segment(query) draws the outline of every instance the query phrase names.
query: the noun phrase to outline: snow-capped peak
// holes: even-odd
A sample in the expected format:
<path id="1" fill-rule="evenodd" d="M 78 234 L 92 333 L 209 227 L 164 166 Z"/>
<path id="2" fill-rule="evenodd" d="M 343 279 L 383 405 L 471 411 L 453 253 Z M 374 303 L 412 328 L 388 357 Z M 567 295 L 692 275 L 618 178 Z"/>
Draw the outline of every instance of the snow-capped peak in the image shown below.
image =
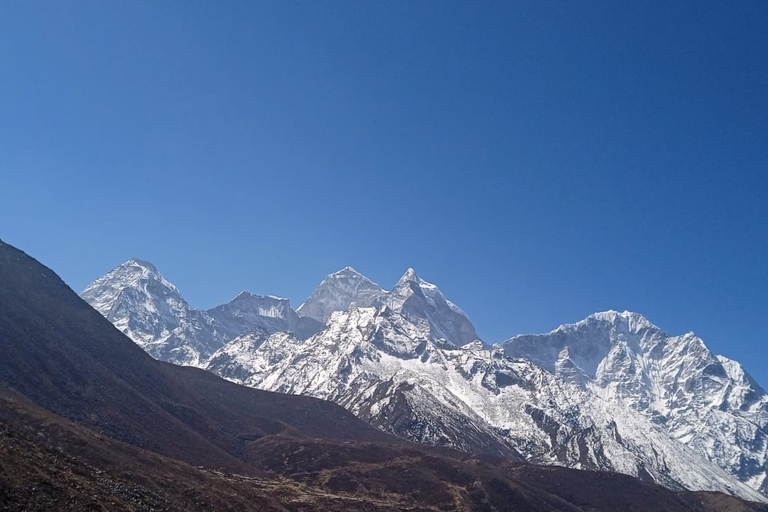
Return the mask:
<path id="1" fill-rule="evenodd" d="M 206 311 L 199 310 L 189 305 L 175 286 L 164 278 L 153 264 L 134 258 L 120 265 L 90 284 L 82 294 L 83 298 L 117 327 L 156 358 L 178 364 L 197 365 L 229 341 L 241 335 L 256 332 L 263 335 L 283 331 L 291 331 L 301 338 L 308 337 L 319 329 L 314 320 L 303 321 L 290 306 L 289 300 L 269 295 L 256 295 L 244 290 L 228 303 Z"/>
<path id="2" fill-rule="evenodd" d="M 163 282 L 164 285 L 176 290 L 175 286 L 164 278 L 155 265 L 147 261 L 136 258 L 133 258 L 120 265 L 111 271 L 104 277 L 108 276 L 113 279 L 119 276 L 131 279 L 154 279 Z"/>
<path id="3" fill-rule="evenodd" d="M 545 335 L 519 335 L 503 343 L 507 356 L 529 359 L 540 366 L 556 374 L 567 369 L 569 376 L 578 380 L 583 378 L 590 379 L 595 378 L 606 358 L 617 358 L 624 347 L 633 354 L 647 352 L 667 338 L 666 334 L 640 314 L 627 311 L 621 312 L 611 310 L 594 313 L 575 323 L 562 325 Z M 573 369 L 579 370 L 573 374 Z"/>
<path id="4" fill-rule="evenodd" d="M 289 303 L 289 299 L 273 295 L 263 294 L 255 294 L 244 289 L 229 302 L 242 301 L 265 300 L 269 300 L 277 302 L 288 301 Z"/>
<path id="5" fill-rule="evenodd" d="M 381 298 L 381 303 L 393 311 L 403 315 L 410 321 L 417 325 L 424 324 L 429 327 L 429 334 L 432 339 L 444 339 L 457 347 L 462 346 L 478 339 L 475 329 L 464 312 L 457 306 L 446 299 L 437 286 L 419 277 L 413 268 L 409 268 L 400 279 L 394 288 Z"/>
<path id="6" fill-rule="evenodd" d="M 152 275 L 162 277 L 156 266 L 148 261 L 137 258 L 132 258 L 110 271 L 107 275 L 124 272 L 140 272 L 142 275 L 148 277 Z"/>
<path id="7" fill-rule="evenodd" d="M 205 323 L 196 311 L 188 305 L 177 288 L 163 277 L 154 265 L 146 261 L 134 258 L 118 266 L 89 285 L 81 295 L 84 299 L 122 331 L 153 355 L 174 362 L 196 363 L 210 341 L 199 335 L 191 344 L 183 342 L 181 332 L 195 330 Z M 159 339 L 163 341 L 162 347 L 157 343 Z"/>
<path id="8" fill-rule="evenodd" d="M 217 312 L 223 310 L 229 314 L 239 318 L 242 317 L 255 315 L 261 317 L 285 319 L 296 316 L 291 308 L 289 299 L 279 297 L 271 295 L 266 295 L 254 294 L 244 290 L 228 303 L 213 309 L 209 312 Z"/>
<path id="9" fill-rule="evenodd" d="M 158 271 L 156 266 L 150 262 L 139 258 L 132 258 L 120 266 L 125 266 L 129 265 L 142 267 L 150 271 L 157 273 Z"/>
<path id="10" fill-rule="evenodd" d="M 402 295 L 409 295 L 411 292 L 416 293 L 421 292 L 433 305 L 437 302 L 445 302 L 451 310 L 468 319 L 468 315 L 460 308 L 444 296 L 437 286 L 421 278 L 413 268 L 408 268 L 391 292 L 389 292 L 389 296 Z M 399 310 L 398 301 L 387 301 L 392 309 Z M 416 285 L 418 291 L 414 290 L 410 284 Z"/>
<path id="11" fill-rule="evenodd" d="M 400 296 L 405 298 L 413 293 L 422 293 L 433 301 L 435 297 L 439 297 L 445 300 L 442 294 L 437 287 L 437 286 L 420 278 L 413 268 L 408 268 L 407 270 L 398 281 L 394 288 L 389 293 L 389 297 Z"/>
<path id="12" fill-rule="evenodd" d="M 328 320 L 334 311 L 345 311 L 353 307 L 371 307 L 385 292 L 381 287 L 348 265 L 340 270 L 328 275 L 313 292 L 310 296 L 296 311 L 300 316 L 311 318 L 323 324 Z"/>
<path id="13" fill-rule="evenodd" d="M 714 355 L 697 335 L 691 332 L 678 336 L 669 336 L 641 315 L 629 312 L 606 311 L 594 314 L 579 322 L 562 326 L 546 335 L 515 337 L 503 344 L 506 355 L 529 360 L 560 378 L 595 392 L 604 399 L 623 404 L 664 426 L 673 437 L 763 492 L 768 491 L 768 472 L 766 468 L 768 438 L 764 430 L 768 422 L 768 396 L 737 363 Z"/>
<path id="14" fill-rule="evenodd" d="M 427 283 L 421 279 L 413 268 L 409 267 L 399 280 L 397 285 L 407 282 L 411 281 L 415 281 L 421 283 Z"/>
<path id="15" fill-rule="evenodd" d="M 347 276 L 354 276 L 364 278 L 366 277 L 351 266 L 345 266 L 345 267 L 329 275 L 332 276 L 342 277 Z"/>
<path id="16" fill-rule="evenodd" d="M 153 264 L 137 258 L 133 258 L 114 268 L 107 273 L 93 282 L 82 292 L 81 296 L 103 315 L 114 321 L 114 318 L 110 318 L 110 312 L 114 310 L 125 290 L 141 290 L 145 298 L 150 294 L 160 293 L 165 296 L 172 296 L 181 299 L 180 291 L 171 283 L 164 278 Z"/>
<path id="17" fill-rule="evenodd" d="M 629 311 L 620 312 L 613 310 L 593 313 L 583 320 L 572 324 L 565 324 L 560 326 L 552 332 L 563 331 L 561 332 L 572 331 L 582 329 L 591 324 L 597 323 L 619 328 L 622 328 L 631 333 L 637 333 L 649 329 L 662 331 L 641 314 Z"/>

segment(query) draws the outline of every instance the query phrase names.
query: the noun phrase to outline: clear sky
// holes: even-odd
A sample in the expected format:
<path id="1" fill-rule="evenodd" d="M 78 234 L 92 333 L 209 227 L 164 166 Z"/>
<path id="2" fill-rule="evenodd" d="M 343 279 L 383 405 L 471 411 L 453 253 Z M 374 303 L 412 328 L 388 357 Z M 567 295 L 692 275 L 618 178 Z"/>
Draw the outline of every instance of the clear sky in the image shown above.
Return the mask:
<path id="1" fill-rule="evenodd" d="M 695 330 L 714 351 L 742 361 L 763 385 L 768 385 L 766 314 L 768 305 L 768 5 L 765 1 L 713 2 L 449 2 L 130 1 L 44 2 L 7 0 L 0 4 L 0 236 L 53 268 L 76 290 L 131 256 L 153 261 L 196 307 L 211 307 L 244 290 L 288 296 L 297 307 L 323 276 L 348 264 L 389 288 L 410 265 L 468 312 L 484 340 L 496 342 L 517 333 L 544 332 L 603 309 L 636 310 L 673 335 Z"/>

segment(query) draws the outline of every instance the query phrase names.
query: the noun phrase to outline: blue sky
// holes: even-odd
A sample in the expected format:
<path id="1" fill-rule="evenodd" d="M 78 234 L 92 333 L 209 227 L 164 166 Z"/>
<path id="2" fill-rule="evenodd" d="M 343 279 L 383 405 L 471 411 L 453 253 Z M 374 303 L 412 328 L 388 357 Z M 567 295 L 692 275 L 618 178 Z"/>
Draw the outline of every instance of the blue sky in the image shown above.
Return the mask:
<path id="1" fill-rule="evenodd" d="M 3 2 L 0 8 L 0 178 L 0 236 L 51 266 L 76 290 L 131 256 L 151 260 L 199 308 L 227 301 L 242 289 L 287 296 L 298 306 L 325 274 L 349 264 L 388 288 L 410 265 L 466 310 L 487 342 L 520 333 L 545 331 L 605 309 L 639 311 L 673 335 L 694 330 L 717 352 L 739 360 L 767 386 L 765 313 L 768 308 L 768 94 L 768 6 L 763 2 L 435 2 L 160 2 Z"/>

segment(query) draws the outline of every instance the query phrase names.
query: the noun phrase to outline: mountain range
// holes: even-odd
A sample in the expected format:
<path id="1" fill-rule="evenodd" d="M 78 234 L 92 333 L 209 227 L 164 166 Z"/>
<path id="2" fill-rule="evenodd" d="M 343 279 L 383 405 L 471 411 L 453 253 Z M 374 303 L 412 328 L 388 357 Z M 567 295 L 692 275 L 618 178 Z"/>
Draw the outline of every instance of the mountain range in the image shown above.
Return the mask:
<path id="1" fill-rule="evenodd" d="M 334 401 L 379 430 L 425 445 L 520 459 L 540 464 L 623 473 L 673 489 L 720 491 L 754 501 L 767 501 L 768 396 L 737 362 L 713 354 L 694 333 L 671 337 L 638 313 L 609 311 L 594 314 L 578 323 L 564 325 L 547 334 L 516 336 L 492 346 L 479 339 L 466 313 L 410 268 L 388 292 L 348 266 L 326 277 L 302 305 L 294 311 L 286 299 L 244 292 L 228 303 L 206 311 L 193 309 L 152 264 L 132 259 L 90 284 L 81 297 L 156 359 L 206 369 L 236 383 L 264 390 L 314 397 Z"/>
<path id="2" fill-rule="evenodd" d="M 0 241 L 0 509 L 11 511 L 89 510 L 152 511 L 212 510 L 217 511 L 457 511 L 607 512 L 616 510 L 686 512 L 767 512 L 768 505 L 741 500 L 721 493 L 674 491 L 624 475 L 527 464 L 510 455 L 500 457 L 418 445 L 375 429 L 334 403 L 313 398 L 258 390 L 231 383 L 201 369 L 156 361 L 74 293 L 55 273 L 17 249 Z"/>

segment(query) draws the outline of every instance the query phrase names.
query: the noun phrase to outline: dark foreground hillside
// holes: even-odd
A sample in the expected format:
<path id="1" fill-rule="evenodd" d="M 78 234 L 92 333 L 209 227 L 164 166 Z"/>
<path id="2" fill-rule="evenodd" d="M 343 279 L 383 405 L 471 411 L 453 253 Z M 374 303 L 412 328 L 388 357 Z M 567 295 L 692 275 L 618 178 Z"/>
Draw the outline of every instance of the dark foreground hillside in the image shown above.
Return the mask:
<path id="1" fill-rule="evenodd" d="M 768 511 L 768 506 L 747 503 L 724 495 L 709 493 L 678 493 L 625 476 L 527 465 L 511 460 L 483 458 L 433 451 L 386 435 L 370 427 L 336 405 L 311 398 L 275 394 L 237 386 L 199 370 L 177 367 L 153 360 L 69 289 L 53 272 L 11 246 L 0 242 L 0 510 L 284 510 L 563 511 Z"/>

